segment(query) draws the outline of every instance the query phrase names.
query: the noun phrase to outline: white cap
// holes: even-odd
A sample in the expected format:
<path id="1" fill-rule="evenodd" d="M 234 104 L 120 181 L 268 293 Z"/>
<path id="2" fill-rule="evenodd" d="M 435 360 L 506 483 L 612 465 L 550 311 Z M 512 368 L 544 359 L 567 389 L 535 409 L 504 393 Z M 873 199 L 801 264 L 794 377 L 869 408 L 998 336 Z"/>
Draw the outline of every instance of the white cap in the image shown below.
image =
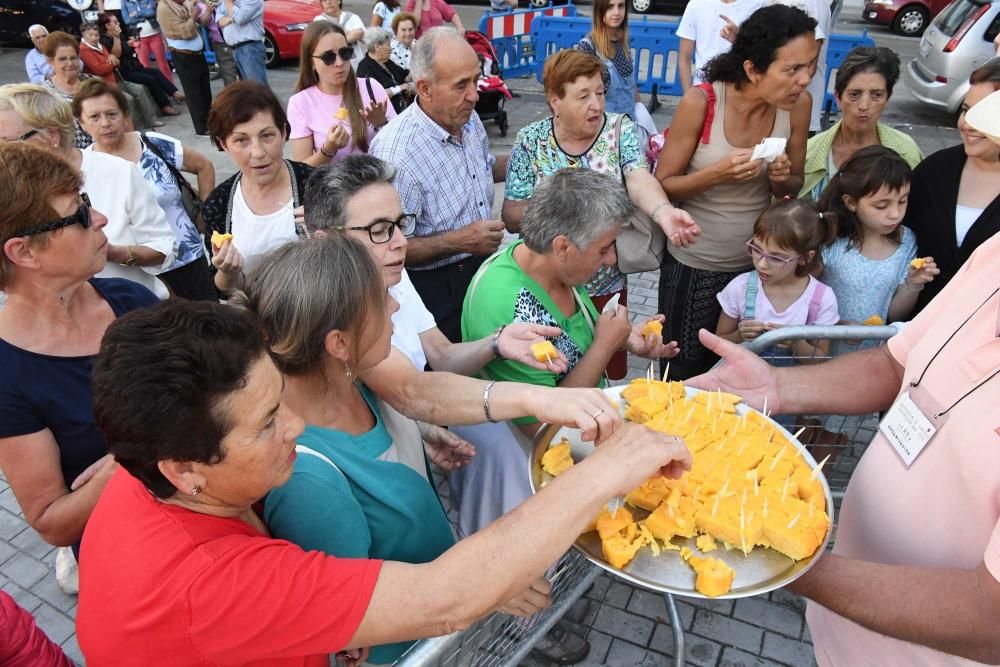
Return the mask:
<path id="1" fill-rule="evenodd" d="M 968 110 L 965 117 L 966 122 L 973 128 L 987 136 L 996 143 L 1000 143 L 1000 91 L 996 91 L 983 99 Z"/>

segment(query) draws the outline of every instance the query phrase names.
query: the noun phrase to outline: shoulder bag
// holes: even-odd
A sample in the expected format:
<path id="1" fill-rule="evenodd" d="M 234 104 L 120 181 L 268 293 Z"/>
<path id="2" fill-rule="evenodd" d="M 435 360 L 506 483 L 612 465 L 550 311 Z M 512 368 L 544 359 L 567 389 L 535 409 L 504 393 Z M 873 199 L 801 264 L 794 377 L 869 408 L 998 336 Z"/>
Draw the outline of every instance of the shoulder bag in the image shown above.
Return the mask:
<path id="1" fill-rule="evenodd" d="M 201 217 L 201 203 L 198 193 L 171 161 L 164 155 L 154 142 L 150 140 L 144 131 L 140 136 L 144 145 L 150 149 L 167 167 L 177 184 L 180 191 L 183 206 L 192 222 L 201 233 L 205 232 L 204 223 Z"/>
<path id="2" fill-rule="evenodd" d="M 666 238 L 661 228 L 647 214 L 637 207 L 633 207 L 631 215 L 625 220 L 616 241 L 619 271 L 624 274 L 638 273 L 660 269 L 666 247 Z M 616 121 L 615 130 L 616 151 L 618 151 L 620 160 L 621 126 L 624 115 L 620 115 Z M 627 193 L 628 189 L 623 173 L 622 183 Z"/>

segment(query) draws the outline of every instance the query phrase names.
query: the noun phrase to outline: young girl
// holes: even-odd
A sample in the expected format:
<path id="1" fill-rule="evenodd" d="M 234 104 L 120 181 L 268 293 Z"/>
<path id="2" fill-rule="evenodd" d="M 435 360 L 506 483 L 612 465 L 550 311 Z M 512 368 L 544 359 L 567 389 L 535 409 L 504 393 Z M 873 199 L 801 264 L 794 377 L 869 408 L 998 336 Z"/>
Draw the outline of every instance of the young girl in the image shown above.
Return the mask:
<path id="1" fill-rule="evenodd" d="M 940 272 L 930 256 L 915 263 L 916 241 L 912 231 L 901 225 L 907 206 L 911 177 L 911 168 L 895 151 L 881 146 L 869 146 L 858 151 L 842 165 L 821 196 L 818 207 L 837 221 L 837 239 L 822 251 L 822 278 L 836 293 L 840 306 L 841 321 L 846 324 L 877 323 L 906 320 L 913 309 L 919 292 Z"/>
<path id="2" fill-rule="evenodd" d="M 716 334 L 734 342 L 749 341 L 767 331 L 784 326 L 836 324 L 839 320 L 837 298 L 832 290 L 810 275 L 819 265 L 819 249 L 833 240 L 836 226 L 809 201 L 786 198 L 774 203 L 763 212 L 755 223 L 753 239 L 746 244 L 755 267 L 753 271 L 736 276 L 717 296 L 722 308 Z M 822 356 L 828 352 L 829 341 L 801 341 L 792 344 L 791 352 L 796 356 Z"/>

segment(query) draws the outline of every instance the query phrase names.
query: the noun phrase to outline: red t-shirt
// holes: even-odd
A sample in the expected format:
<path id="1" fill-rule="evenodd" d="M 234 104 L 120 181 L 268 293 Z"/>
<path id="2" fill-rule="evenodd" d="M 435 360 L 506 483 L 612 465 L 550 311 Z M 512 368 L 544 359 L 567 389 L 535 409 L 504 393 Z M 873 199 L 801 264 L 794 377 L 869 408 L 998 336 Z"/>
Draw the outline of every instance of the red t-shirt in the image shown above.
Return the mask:
<path id="1" fill-rule="evenodd" d="M 268 538 L 244 522 L 197 513 L 157 501 L 142 484 L 123 469 L 114 474 L 88 522 L 82 545 L 77 629 L 79 644 L 90 667 L 109 665 L 211 665 L 226 664 L 284 666 L 329 665 L 328 655 L 343 648 L 354 634 L 368 606 L 381 566 L 381 560 L 339 559 L 317 552 L 306 552 L 287 541 Z"/>

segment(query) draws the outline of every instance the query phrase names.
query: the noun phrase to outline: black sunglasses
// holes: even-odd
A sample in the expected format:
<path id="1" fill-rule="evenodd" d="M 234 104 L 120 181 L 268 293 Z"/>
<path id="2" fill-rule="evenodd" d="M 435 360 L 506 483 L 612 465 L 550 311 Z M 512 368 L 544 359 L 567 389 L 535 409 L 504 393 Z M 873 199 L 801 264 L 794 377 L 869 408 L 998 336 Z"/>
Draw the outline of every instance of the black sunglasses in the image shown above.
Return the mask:
<path id="1" fill-rule="evenodd" d="M 33 226 L 19 232 L 14 236 L 21 237 L 27 237 L 49 232 L 76 224 L 79 224 L 82 228 L 87 229 L 91 226 L 92 222 L 91 213 L 91 202 L 88 195 L 84 192 L 80 192 L 82 202 L 79 208 L 71 215 L 49 222 Z"/>
<path id="2" fill-rule="evenodd" d="M 338 57 L 345 62 L 350 62 L 354 54 L 354 49 L 351 47 L 343 47 L 336 50 L 328 50 L 317 56 L 316 55 L 312 56 L 314 59 L 318 59 L 322 61 L 324 65 L 331 66 L 335 64 Z"/>
<path id="3" fill-rule="evenodd" d="M 22 135 L 18 137 L 3 140 L 4 143 L 13 143 L 26 141 L 42 131 L 38 129 L 32 129 Z"/>
<path id="4" fill-rule="evenodd" d="M 379 219 L 366 226 L 354 227 L 342 227 L 346 230 L 367 231 L 370 239 L 375 244 L 381 244 L 386 243 L 391 240 L 397 228 L 406 236 L 412 235 L 415 230 L 416 224 L 416 216 L 412 214 L 403 213 L 395 220 Z"/>

